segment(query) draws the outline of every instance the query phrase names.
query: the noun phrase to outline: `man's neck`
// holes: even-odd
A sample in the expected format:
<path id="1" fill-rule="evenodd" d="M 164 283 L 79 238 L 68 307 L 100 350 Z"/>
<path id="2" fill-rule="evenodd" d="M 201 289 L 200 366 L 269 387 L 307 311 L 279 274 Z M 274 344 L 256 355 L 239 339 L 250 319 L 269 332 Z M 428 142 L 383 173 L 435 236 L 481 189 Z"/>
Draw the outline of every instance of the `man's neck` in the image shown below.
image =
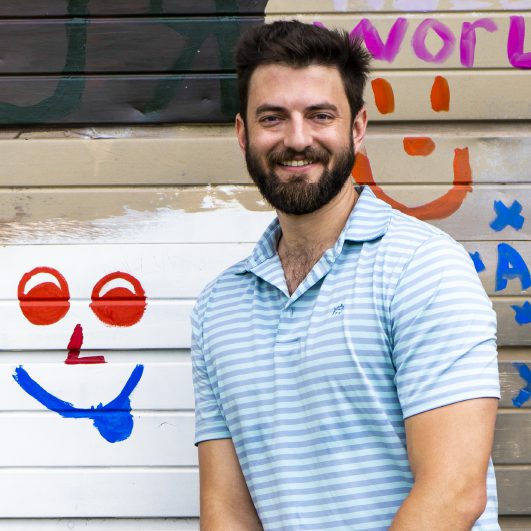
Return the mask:
<path id="1" fill-rule="evenodd" d="M 282 235 L 278 245 L 278 254 L 283 267 L 288 291 L 291 295 L 328 248 L 332 247 L 337 240 L 359 196 L 349 179 L 338 195 L 327 204 L 313 213 L 302 215 L 289 215 L 278 211 L 278 216 L 282 231 Z"/>
<path id="2" fill-rule="evenodd" d="M 358 198 L 358 195 L 350 179 L 349 179 L 338 194 L 328 203 L 316 211 L 306 215 L 293 215 L 277 212 L 282 232 L 278 247 L 279 256 L 302 254 L 313 251 L 312 254 L 317 253 L 321 256 L 325 250 L 333 246 L 340 234 Z"/>

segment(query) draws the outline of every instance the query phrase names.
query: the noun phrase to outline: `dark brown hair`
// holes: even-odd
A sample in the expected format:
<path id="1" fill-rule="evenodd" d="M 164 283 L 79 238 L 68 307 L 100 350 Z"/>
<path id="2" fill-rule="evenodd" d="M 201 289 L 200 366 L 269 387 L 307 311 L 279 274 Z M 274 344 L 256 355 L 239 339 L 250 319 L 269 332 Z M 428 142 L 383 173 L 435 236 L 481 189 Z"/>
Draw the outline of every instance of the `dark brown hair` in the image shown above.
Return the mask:
<path id="1" fill-rule="evenodd" d="M 336 67 L 342 78 L 353 120 L 363 105 L 363 92 L 368 74 L 371 56 L 361 45 L 359 39 L 351 38 L 346 31 L 330 30 L 320 26 L 306 24 L 293 20 L 291 21 L 279 21 L 254 27 L 241 35 L 236 48 L 236 63 L 240 101 L 240 113 L 244 121 L 246 120 L 249 84 L 253 73 L 258 66 L 270 64 L 282 64 L 292 67 L 299 68 L 311 65 L 318 65 Z"/>

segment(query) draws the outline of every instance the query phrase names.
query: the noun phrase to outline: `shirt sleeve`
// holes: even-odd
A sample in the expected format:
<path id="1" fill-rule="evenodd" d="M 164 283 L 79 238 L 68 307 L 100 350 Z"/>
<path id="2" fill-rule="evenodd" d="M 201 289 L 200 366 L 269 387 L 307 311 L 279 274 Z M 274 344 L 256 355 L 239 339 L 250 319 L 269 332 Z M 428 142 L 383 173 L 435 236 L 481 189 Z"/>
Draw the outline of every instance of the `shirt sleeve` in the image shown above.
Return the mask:
<path id="1" fill-rule="evenodd" d="M 470 399 L 486 397 L 500 398 L 496 342 L 496 315 L 480 281 L 470 258 L 462 246 L 448 237 L 443 235 L 430 238 L 418 248 L 402 272 L 391 305 L 391 330 L 393 345 L 393 359 L 396 369 L 395 381 L 404 418 L 439 407 Z"/>
<path id="2" fill-rule="evenodd" d="M 219 401 L 210 379 L 203 345 L 203 319 L 205 300 L 201 295 L 191 315 L 192 331 L 192 343 L 191 347 L 192 367 L 195 401 L 195 445 L 207 440 L 232 438 L 226 424 L 225 419 L 220 408 Z"/>

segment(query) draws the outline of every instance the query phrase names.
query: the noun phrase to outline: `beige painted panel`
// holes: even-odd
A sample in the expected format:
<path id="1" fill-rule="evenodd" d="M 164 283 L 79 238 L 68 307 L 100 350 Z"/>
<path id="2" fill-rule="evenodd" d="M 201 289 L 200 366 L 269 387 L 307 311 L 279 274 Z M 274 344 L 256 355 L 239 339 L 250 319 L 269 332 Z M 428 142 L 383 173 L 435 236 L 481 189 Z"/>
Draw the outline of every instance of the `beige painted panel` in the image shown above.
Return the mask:
<path id="1" fill-rule="evenodd" d="M 525 411 L 500 411 L 497 416 L 495 436 L 493 450 L 493 460 L 495 464 L 527 464 L 531 463 L 531 413 L 529 410 Z"/>
<path id="2" fill-rule="evenodd" d="M 524 222 L 523 227 L 519 230 L 509 226 L 498 232 L 494 231 L 490 226 L 497 216 L 493 206 L 495 201 L 502 201 L 508 208 L 517 200 L 522 206 L 522 216 L 528 217 L 531 204 L 531 189 L 528 185 L 506 186 L 499 187 L 488 185 L 483 186 L 477 185 L 472 192 L 467 194 L 460 208 L 450 216 L 444 219 L 429 220 L 429 222 L 447 232 L 460 241 L 497 240 L 508 241 L 515 240 L 531 240 L 531 224 Z M 419 186 L 406 186 L 390 185 L 381 188 L 387 195 L 405 206 L 412 207 L 422 206 L 438 198 L 448 191 L 449 187 L 442 187 L 433 185 Z"/>
<path id="3" fill-rule="evenodd" d="M 319 13 L 296 17 L 301 21 L 311 24 L 315 22 L 320 22 L 328 28 L 337 28 L 351 32 L 363 18 L 368 19 L 377 30 L 383 42 L 387 42 L 389 32 L 399 17 L 405 18 L 407 22 L 407 30 L 402 40 L 396 56 L 393 61 L 375 60 L 372 65 L 374 70 L 395 69 L 433 68 L 435 69 L 464 68 L 460 55 L 460 43 L 463 23 L 473 23 L 480 19 L 488 19 L 497 29 L 492 32 L 480 28 L 476 30 L 476 45 L 473 60 L 473 66 L 477 68 L 513 68 L 507 56 L 507 45 L 510 16 L 514 14 L 525 18 L 526 27 L 531 28 L 531 15 L 524 13 L 500 13 L 490 14 L 477 12 L 473 13 L 451 14 L 441 13 L 433 14 L 429 13 L 417 14 L 398 13 L 387 15 L 370 15 L 356 16 L 351 14 L 335 15 L 323 15 Z M 424 42 L 417 35 L 417 28 L 428 18 L 432 18 L 443 24 L 453 37 L 454 41 L 450 48 L 451 54 L 443 61 L 434 62 L 424 60 L 418 57 L 414 50 L 412 43 L 414 39 L 424 44 L 427 51 L 434 56 L 443 46 L 443 41 L 433 30 L 429 31 Z"/>
<path id="4" fill-rule="evenodd" d="M 499 298 L 493 299 L 493 307 L 497 314 L 498 332 L 498 344 L 503 346 L 508 345 L 514 345 L 531 346 L 531 323 L 520 325 L 515 320 L 515 312 L 512 306 L 517 305 L 521 306 L 530 299 L 526 298 L 518 298 L 504 297 L 503 299 Z"/>
<path id="5" fill-rule="evenodd" d="M 432 184 L 453 182 L 453 163 L 456 149 L 468 148 L 473 183 L 507 183 L 530 182 L 531 148 L 531 129 L 528 125 L 521 128 L 512 125 L 513 133 L 506 131 L 497 132 L 485 130 L 474 132 L 464 125 L 435 124 L 433 127 L 421 124 L 393 127 L 392 126 L 369 125 L 369 134 L 365 143 L 365 151 L 369 159 L 375 180 L 380 184 L 415 183 Z M 426 156 L 411 156 L 406 153 L 404 146 L 404 138 L 420 137 L 432 139 L 435 146 L 433 152 Z M 514 136 L 519 131 L 522 136 Z M 449 126 L 449 130 L 441 126 Z"/>
<path id="6" fill-rule="evenodd" d="M 422 11 L 428 12 L 437 11 L 488 11 L 501 9 L 506 10 L 520 10 L 531 9 L 531 0 L 289 0 L 269 0 L 266 9 L 266 15 L 305 13 L 338 13 L 379 12 L 383 11 L 396 12 L 411 11 L 409 12 Z"/>
<path id="7" fill-rule="evenodd" d="M 256 242 L 274 214 L 253 186 L 216 186 L 211 187 L 141 188 L 17 189 L 0 191 L 0 244 L 125 243 L 143 243 Z M 531 189 L 530 185 L 484 186 L 477 185 L 465 198 L 461 207 L 448 218 L 429 221 L 462 241 L 514 241 L 531 240 L 531 223 L 525 222 L 520 231 L 508 226 L 498 233 L 491 229 L 489 224 L 497 217 L 492 204 L 500 200 L 508 207 L 518 200 L 523 207 L 522 216 L 530 217 Z M 407 207 L 419 207 L 445 196 L 451 187 L 449 181 L 448 186 L 430 185 L 420 186 L 381 186 L 386 195 Z"/>
<path id="8" fill-rule="evenodd" d="M 368 110 L 372 120 L 398 121 L 453 120 L 522 120 L 531 118 L 531 76 L 527 70 L 485 70 L 440 72 L 439 70 L 426 71 L 374 71 L 371 79 L 382 78 L 390 83 L 394 92 L 395 112 L 381 115 L 375 106 L 373 97 L 366 95 Z M 431 88 L 437 75 L 445 77 L 449 85 L 450 97 L 449 111 L 434 112 L 431 106 L 430 99 Z"/>
<path id="9" fill-rule="evenodd" d="M 502 290 L 496 291 L 496 273 L 498 262 L 498 242 L 465 242 L 464 246 L 470 254 L 478 252 L 481 259 L 485 266 L 485 270 L 478 274 L 486 290 L 489 295 L 500 295 L 507 296 L 511 295 L 522 296 L 531 295 L 531 288 L 522 289 L 522 284 L 518 278 L 508 279 L 507 283 L 507 287 Z M 531 271 L 531 242 L 505 242 L 513 248 L 525 261 Z"/>
<path id="10" fill-rule="evenodd" d="M 499 512 L 500 515 L 531 515 L 531 496 L 529 495 L 531 491 L 531 466 L 502 466 L 497 466 L 496 474 L 498 490 Z"/>
<path id="11" fill-rule="evenodd" d="M 499 518 L 499 523 L 502 531 L 527 531 L 531 530 L 531 517 L 519 517 L 503 516 Z"/>
<path id="12" fill-rule="evenodd" d="M 528 364 L 531 368 L 531 359 L 525 359 L 525 357 L 520 355 L 521 356 L 515 356 L 511 362 L 505 361 L 499 361 L 499 368 L 501 391 L 500 407 L 505 408 L 514 408 L 512 401 L 513 398 L 517 396 L 521 388 L 525 387 L 527 384 L 519 375 L 517 369 L 514 367 L 513 362 L 520 362 Z M 520 409 L 529 411 L 531 408 L 531 401 L 527 401 Z M 531 444 L 528 440 L 527 444 L 530 452 L 531 450 Z M 528 355 L 531 356 L 531 350 L 527 350 Z M 500 353 L 500 358 L 504 357 L 502 353 Z"/>
<path id="13" fill-rule="evenodd" d="M 114 186 L 133 185 L 248 184 L 250 180 L 232 126 L 186 126 L 171 131 L 161 130 L 161 138 L 153 138 L 151 130 L 142 130 L 142 136 L 120 137 L 131 132 L 107 131 L 99 133 L 109 138 L 29 138 L 0 140 L 0 187 L 17 186 Z M 527 124 L 513 125 L 486 124 L 454 126 L 446 123 L 409 125 L 375 123 L 369 125 L 365 144 L 376 181 L 383 184 L 417 182 L 444 183 L 452 180 L 454 152 L 456 148 L 468 148 L 474 182 L 530 182 L 531 125 Z M 404 148 L 405 137 L 430 137 L 436 147 L 429 156 L 408 156 Z"/>

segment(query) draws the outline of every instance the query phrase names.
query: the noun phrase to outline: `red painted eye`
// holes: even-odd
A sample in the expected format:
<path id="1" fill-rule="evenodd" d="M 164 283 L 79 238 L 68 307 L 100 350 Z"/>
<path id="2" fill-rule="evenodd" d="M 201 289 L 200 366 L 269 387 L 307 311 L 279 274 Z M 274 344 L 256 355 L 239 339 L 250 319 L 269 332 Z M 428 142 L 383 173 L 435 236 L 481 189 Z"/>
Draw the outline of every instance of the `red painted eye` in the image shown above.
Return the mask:
<path id="1" fill-rule="evenodd" d="M 94 287 L 92 294 L 92 303 L 89 305 L 97 317 L 104 323 L 114 326 L 131 326 L 137 323 L 143 316 L 146 306 L 146 300 L 145 293 L 140 283 L 136 278 L 129 274 L 121 272 L 114 272 L 103 277 Z M 101 295 L 102 288 L 109 282 L 116 279 L 120 279 L 128 281 L 133 287 L 134 292 L 125 287 L 116 287 L 112 288 L 103 295 Z"/>
<path id="2" fill-rule="evenodd" d="M 64 277 L 55 269 L 47 267 L 38 267 L 23 275 L 18 285 L 18 297 L 21 310 L 26 318 L 33 324 L 38 325 L 48 325 L 56 323 L 65 316 L 69 309 L 70 305 L 69 301 L 70 295 L 67 283 Z M 58 285 L 53 282 L 44 282 L 35 286 L 25 293 L 25 289 L 29 280 L 39 273 L 46 273 L 55 277 L 60 285 Z"/>

